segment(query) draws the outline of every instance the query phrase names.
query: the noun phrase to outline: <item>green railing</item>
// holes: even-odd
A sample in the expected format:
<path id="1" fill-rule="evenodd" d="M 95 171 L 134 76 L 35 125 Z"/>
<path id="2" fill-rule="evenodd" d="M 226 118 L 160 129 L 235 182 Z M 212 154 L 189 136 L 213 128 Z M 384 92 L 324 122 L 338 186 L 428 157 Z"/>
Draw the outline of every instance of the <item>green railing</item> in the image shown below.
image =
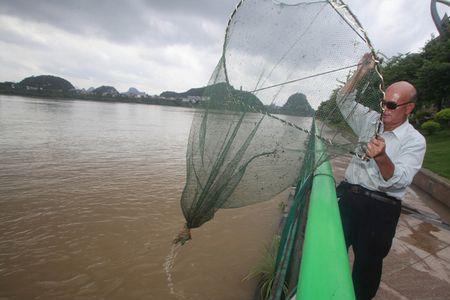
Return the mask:
<path id="1" fill-rule="evenodd" d="M 327 154 L 321 141 L 315 137 L 315 126 L 313 121 L 311 133 L 296 189 L 290 210 L 283 227 L 276 263 L 276 273 L 270 296 L 270 300 L 289 299 L 312 300 L 319 299 L 323 300 L 334 299 L 351 300 L 355 299 L 348 258 L 344 240 L 341 222 L 336 195 L 335 184 L 330 163 L 327 158 Z M 287 286 L 288 294 L 282 293 Z"/>
<path id="2" fill-rule="evenodd" d="M 309 138 L 302 166 L 300 171 L 295 193 L 287 218 L 285 219 L 277 255 L 276 266 L 276 271 L 270 299 L 275 300 L 283 299 L 288 296 L 283 293 L 285 286 L 290 291 L 295 293 L 298 279 L 298 274 L 300 262 L 300 253 L 303 240 L 303 230 L 306 225 L 306 216 L 309 191 L 311 190 L 312 182 L 311 178 L 314 168 L 314 147 L 315 142 L 314 138 Z M 314 123 L 310 130 L 314 132 L 315 128 Z"/>
<path id="3" fill-rule="evenodd" d="M 351 277 L 348 257 L 344 239 L 342 227 L 336 195 L 335 184 L 330 163 L 328 159 L 324 159 L 326 156 L 322 142 L 316 138 L 315 147 L 315 161 L 320 163 L 323 160 L 319 167 L 315 170 L 310 199 L 306 229 L 296 299 L 304 300 L 307 299 L 340 299 L 345 300 L 355 299 L 354 291 Z"/>

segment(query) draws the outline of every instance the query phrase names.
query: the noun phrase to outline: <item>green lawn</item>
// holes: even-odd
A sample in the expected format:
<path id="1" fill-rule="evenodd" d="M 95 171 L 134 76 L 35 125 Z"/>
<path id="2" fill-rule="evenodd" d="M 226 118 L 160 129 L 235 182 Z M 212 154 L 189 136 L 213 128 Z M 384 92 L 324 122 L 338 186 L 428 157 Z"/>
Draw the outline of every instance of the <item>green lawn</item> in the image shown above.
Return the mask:
<path id="1" fill-rule="evenodd" d="M 450 180 L 450 130 L 446 129 L 435 133 L 432 135 L 425 135 L 427 143 L 427 148 L 423 166 L 424 167 Z"/>

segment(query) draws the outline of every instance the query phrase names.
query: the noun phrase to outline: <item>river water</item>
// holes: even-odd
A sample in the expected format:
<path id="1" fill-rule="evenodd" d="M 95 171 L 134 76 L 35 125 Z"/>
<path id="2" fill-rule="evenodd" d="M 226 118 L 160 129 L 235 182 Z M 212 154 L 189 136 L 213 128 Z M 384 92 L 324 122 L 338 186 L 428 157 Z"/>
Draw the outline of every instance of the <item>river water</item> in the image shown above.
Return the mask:
<path id="1" fill-rule="evenodd" d="M 49 100 L 7 96 L 0 97 L 0 299 L 248 299 L 252 297 L 256 283 L 252 280 L 242 280 L 261 259 L 264 246 L 270 241 L 278 225 L 280 214 L 278 203 L 287 197 L 286 192 L 271 201 L 238 209 L 220 210 L 212 221 L 193 231 L 193 240 L 180 248 L 173 248 L 171 242 L 181 228 L 184 220 L 179 204 L 185 173 L 185 152 L 191 120 L 196 111 L 192 109 L 136 104 L 95 102 L 72 100 Z"/>

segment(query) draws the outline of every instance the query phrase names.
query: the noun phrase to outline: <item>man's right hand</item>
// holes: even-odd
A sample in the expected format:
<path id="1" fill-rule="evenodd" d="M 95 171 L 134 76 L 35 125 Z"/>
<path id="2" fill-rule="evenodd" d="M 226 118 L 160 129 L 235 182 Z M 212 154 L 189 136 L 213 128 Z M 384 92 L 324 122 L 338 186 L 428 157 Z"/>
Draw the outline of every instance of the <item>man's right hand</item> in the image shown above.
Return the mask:
<path id="1" fill-rule="evenodd" d="M 371 53 L 365 53 L 360 60 L 356 71 L 353 75 L 342 88 L 341 92 L 345 94 L 352 92 L 355 88 L 357 84 L 357 82 L 363 78 L 368 72 L 374 68 L 375 64 L 374 58 L 373 58 Z"/>
<path id="2" fill-rule="evenodd" d="M 360 60 L 358 64 L 357 72 L 360 77 L 365 76 L 367 73 L 373 69 L 375 65 L 375 61 L 371 53 L 365 53 Z"/>

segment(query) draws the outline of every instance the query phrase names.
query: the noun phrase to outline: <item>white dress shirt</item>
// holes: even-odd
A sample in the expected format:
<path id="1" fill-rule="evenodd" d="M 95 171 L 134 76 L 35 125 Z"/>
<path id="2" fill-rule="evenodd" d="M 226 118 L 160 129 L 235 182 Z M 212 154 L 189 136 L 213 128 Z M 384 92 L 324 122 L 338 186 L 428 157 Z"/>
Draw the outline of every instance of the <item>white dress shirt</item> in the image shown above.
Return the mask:
<path id="1" fill-rule="evenodd" d="M 384 131 L 382 126 L 380 136 L 384 138 L 386 146 L 386 153 L 395 167 L 393 176 L 388 180 L 384 180 L 374 159 L 368 161 L 364 161 L 357 157 L 353 157 L 345 173 L 345 178 L 349 183 L 360 185 L 370 190 L 384 192 L 400 200 L 405 194 L 405 190 L 412 182 L 415 175 L 421 168 L 426 149 L 426 145 L 425 138 L 406 120 L 403 124 L 391 131 Z M 355 101 L 356 90 L 343 98 L 343 95 L 339 94 L 337 100 L 338 106 L 347 122 L 359 138 L 359 142 L 367 143 L 374 136 L 380 115 L 378 112 L 371 110 Z"/>

